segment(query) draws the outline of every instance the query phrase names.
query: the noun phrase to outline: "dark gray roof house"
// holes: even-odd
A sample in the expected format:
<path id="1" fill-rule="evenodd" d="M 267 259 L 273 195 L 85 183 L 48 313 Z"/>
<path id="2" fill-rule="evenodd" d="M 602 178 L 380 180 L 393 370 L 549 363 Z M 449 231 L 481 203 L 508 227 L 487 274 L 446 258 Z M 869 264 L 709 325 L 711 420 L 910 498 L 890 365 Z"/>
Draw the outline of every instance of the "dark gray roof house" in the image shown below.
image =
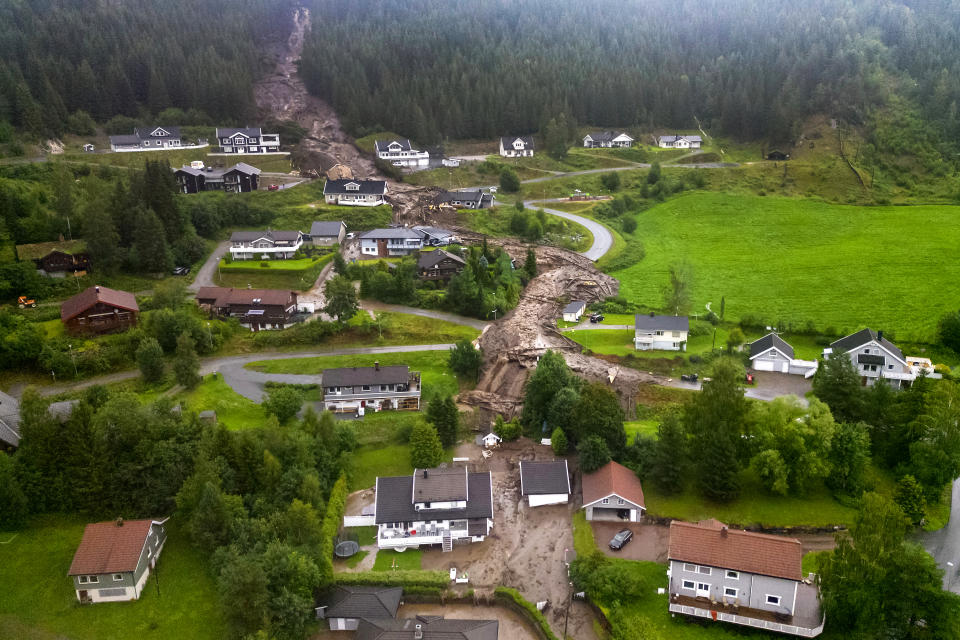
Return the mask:
<path id="1" fill-rule="evenodd" d="M 571 313 L 577 313 L 581 311 L 586 306 L 586 302 L 582 301 L 572 301 L 566 305 L 563 310 L 562 313 L 566 314 Z"/>
<path id="2" fill-rule="evenodd" d="M 323 387 L 339 387 L 390 384 L 406 384 L 410 378 L 408 365 L 381 366 L 377 364 L 373 367 L 356 367 L 327 369 L 323 371 L 322 378 Z"/>
<path id="3" fill-rule="evenodd" d="M 454 254 L 448 252 L 441 249 L 431 251 L 425 251 L 420 253 L 418 260 L 418 269 L 425 270 L 432 269 L 445 259 L 447 259 L 459 266 L 462 267 L 466 264 L 464 259 Z"/>
<path id="4" fill-rule="evenodd" d="M 414 618 L 361 620 L 355 636 L 356 640 L 497 640 L 499 625 L 497 620 L 472 620 L 446 619 L 440 616 L 430 616 L 422 615 Z"/>
<path id="5" fill-rule="evenodd" d="M 278 242 L 296 242 L 302 238 L 302 232 L 295 230 L 269 230 L 265 231 L 236 231 L 231 234 L 230 241 L 235 242 L 250 243 L 262 238 Z"/>
<path id="6" fill-rule="evenodd" d="M 247 137 L 253 137 L 260 138 L 262 129 L 258 127 L 230 128 L 218 128 L 216 130 L 216 138 L 228 138 L 237 134 L 240 134 Z"/>
<path id="7" fill-rule="evenodd" d="M 567 460 L 557 460 L 555 461 L 520 461 L 521 495 L 526 496 L 561 494 L 567 494 L 571 493 Z"/>
<path id="8" fill-rule="evenodd" d="M 346 229 L 345 221 L 314 221 L 311 226 L 309 234 L 312 238 L 339 238 L 342 231 Z"/>
<path id="9" fill-rule="evenodd" d="M 404 590 L 400 587 L 370 586 L 358 586 L 338 585 L 318 601 L 325 603 L 320 608 L 320 617 L 325 618 L 390 619 L 395 618 Z"/>
<path id="10" fill-rule="evenodd" d="M 136 135 L 141 139 L 180 139 L 180 131 L 179 127 L 150 126 L 151 127 L 138 127 L 134 130 Z"/>
<path id="11" fill-rule="evenodd" d="M 525 147 L 525 148 L 534 149 L 534 141 L 532 136 L 504 136 L 500 138 L 501 144 L 503 148 L 511 147 L 516 140 L 522 141 Z"/>
<path id="12" fill-rule="evenodd" d="M 393 139 L 389 140 L 375 140 L 375 149 L 378 154 L 384 152 L 396 150 L 397 151 L 410 151 L 412 147 L 409 139 Z"/>
<path id="13" fill-rule="evenodd" d="M 454 232 L 446 229 L 428 226 L 414 226 L 412 229 L 423 237 L 425 244 L 434 245 L 446 245 L 457 241 L 458 238 Z"/>
<path id="14" fill-rule="evenodd" d="M 869 328 L 865 328 L 855 333 L 842 338 L 832 343 L 830 347 L 835 351 L 849 352 L 874 340 L 901 360 L 905 360 L 902 351 L 891 342 L 883 336 L 883 331 L 877 332 Z"/>
<path id="15" fill-rule="evenodd" d="M 792 346 L 785 341 L 778 335 L 771 333 L 749 344 L 749 354 L 751 359 L 771 349 L 776 349 L 789 359 L 794 359 L 794 350 Z"/>
<path id="16" fill-rule="evenodd" d="M 350 179 L 332 180 L 328 179 L 325 183 L 324 188 L 324 195 L 345 195 L 349 194 L 370 195 L 383 195 L 386 191 L 386 181 L 380 180 L 354 180 Z"/>
<path id="17" fill-rule="evenodd" d="M 374 229 L 364 233 L 359 236 L 361 240 L 365 239 L 369 240 L 386 239 L 422 239 L 423 235 L 412 229 L 400 227 L 390 228 Z"/>
<path id="18" fill-rule="evenodd" d="M 635 326 L 637 330 L 656 331 L 681 331 L 685 332 L 689 331 L 689 319 L 685 316 L 657 315 L 652 313 L 645 315 L 635 315 Z"/>
<path id="19" fill-rule="evenodd" d="M 435 521 L 461 519 L 480 519 L 493 517 L 491 477 L 489 472 L 470 472 L 463 468 L 416 470 L 411 476 L 377 477 L 375 523 L 412 522 L 423 520 L 426 515 L 415 508 L 416 503 L 466 500 L 466 508 L 434 509 L 429 511 L 429 519 Z"/>

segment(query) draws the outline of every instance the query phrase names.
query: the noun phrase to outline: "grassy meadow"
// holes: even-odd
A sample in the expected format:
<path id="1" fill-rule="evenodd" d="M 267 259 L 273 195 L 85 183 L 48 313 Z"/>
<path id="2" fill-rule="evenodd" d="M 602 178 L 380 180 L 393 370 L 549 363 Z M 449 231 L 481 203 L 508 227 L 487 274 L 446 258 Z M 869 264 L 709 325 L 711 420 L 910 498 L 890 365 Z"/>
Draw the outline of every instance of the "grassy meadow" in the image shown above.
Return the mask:
<path id="1" fill-rule="evenodd" d="M 66 574 L 81 538 L 86 521 L 78 517 L 45 516 L 34 521 L 11 540 L 12 534 L 3 534 L 0 547 L 0 637 L 21 640 L 113 640 L 132 636 L 142 640 L 166 640 L 172 638 L 188 640 L 218 640 L 227 636 L 213 578 L 209 572 L 207 558 L 189 545 L 186 535 L 172 519 L 168 525 L 169 536 L 158 565 L 159 595 L 152 575 L 138 601 L 82 606 L 77 602 L 71 579 Z"/>
<path id="2" fill-rule="evenodd" d="M 813 322 L 819 329 L 842 333 L 867 326 L 892 332 L 898 339 L 922 341 L 932 339 L 939 316 L 960 304 L 960 294 L 956 288 L 960 265 L 954 258 L 960 241 L 959 208 L 947 205 L 862 207 L 829 204 L 816 201 L 701 193 L 686 194 L 636 215 L 647 257 L 635 265 L 612 272 L 622 283 L 621 293 L 634 302 L 656 306 L 661 300 L 670 265 L 685 260 L 692 266 L 692 308 L 699 313 L 709 301 L 718 309 L 721 296 L 726 298 L 726 319 L 731 320 L 751 314 L 771 323 L 781 320 L 797 325 Z"/>

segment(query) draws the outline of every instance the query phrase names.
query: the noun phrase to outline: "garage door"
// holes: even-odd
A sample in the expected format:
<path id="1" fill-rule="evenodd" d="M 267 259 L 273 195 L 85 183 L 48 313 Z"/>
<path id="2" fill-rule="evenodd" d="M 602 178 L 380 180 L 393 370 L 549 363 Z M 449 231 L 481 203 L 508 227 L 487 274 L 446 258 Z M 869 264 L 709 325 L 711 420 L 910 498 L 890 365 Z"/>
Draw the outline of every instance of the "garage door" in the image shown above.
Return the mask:
<path id="1" fill-rule="evenodd" d="M 785 361 L 781 363 L 781 369 L 780 369 L 782 373 L 789 373 L 789 361 Z"/>
<path id="2" fill-rule="evenodd" d="M 754 369 L 761 371 L 773 371 L 773 361 L 767 360 L 759 359 L 754 361 Z"/>

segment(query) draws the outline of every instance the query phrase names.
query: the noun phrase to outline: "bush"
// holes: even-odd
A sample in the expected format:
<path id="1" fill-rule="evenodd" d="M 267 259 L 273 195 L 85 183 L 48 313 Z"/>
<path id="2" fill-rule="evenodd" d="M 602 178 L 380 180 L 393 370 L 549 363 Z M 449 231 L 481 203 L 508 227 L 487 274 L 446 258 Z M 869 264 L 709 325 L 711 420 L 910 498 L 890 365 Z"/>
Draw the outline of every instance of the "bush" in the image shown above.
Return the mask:
<path id="1" fill-rule="evenodd" d="M 568 447 L 568 440 L 563 430 L 559 427 L 554 429 L 551 435 L 551 445 L 555 455 L 561 456 L 566 454 Z"/>
<path id="2" fill-rule="evenodd" d="M 445 589 L 449 582 L 449 573 L 445 571 L 422 571 L 401 570 L 397 571 L 383 572 L 336 573 L 336 584 L 347 585 L 372 585 L 395 586 Z"/>
<path id="3" fill-rule="evenodd" d="M 498 436 L 504 441 L 514 441 L 518 439 L 522 432 L 521 426 L 518 421 L 514 420 L 509 422 L 505 422 L 502 416 L 498 415 L 496 419 L 493 431 Z"/>
<path id="4" fill-rule="evenodd" d="M 346 476 L 341 475 L 331 490 L 321 528 L 322 540 L 317 565 L 321 573 L 321 588 L 330 584 L 334 576 L 332 563 L 334 552 L 334 543 L 343 520 L 348 492 Z"/>
<path id="5" fill-rule="evenodd" d="M 597 470 L 606 464 L 611 460 L 610 452 L 606 443 L 600 436 L 594 435 L 590 435 L 583 440 L 578 447 L 578 451 L 580 458 L 580 465 L 583 472 L 590 473 Z"/>
<path id="6" fill-rule="evenodd" d="M 516 172 L 512 169 L 508 167 L 504 167 L 500 173 L 499 183 L 502 191 L 508 193 L 514 193 L 520 191 L 520 181 Z"/>
<path id="7" fill-rule="evenodd" d="M 270 266 L 269 262 L 265 261 L 261 261 L 260 263 L 260 267 L 263 268 L 270 268 Z"/>
<path id="8" fill-rule="evenodd" d="M 638 224 L 635 218 L 632 215 L 628 214 L 621 217 L 621 227 L 624 233 L 631 234 L 635 232 L 637 228 Z"/>
<path id="9" fill-rule="evenodd" d="M 288 385 L 283 385 L 269 390 L 267 399 L 262 403 L 265 411 L 269 414 L 275 415 L 280 423 L 283 424 L 295 416 L 299 411 L 303 404 L 303 392 Z"/>

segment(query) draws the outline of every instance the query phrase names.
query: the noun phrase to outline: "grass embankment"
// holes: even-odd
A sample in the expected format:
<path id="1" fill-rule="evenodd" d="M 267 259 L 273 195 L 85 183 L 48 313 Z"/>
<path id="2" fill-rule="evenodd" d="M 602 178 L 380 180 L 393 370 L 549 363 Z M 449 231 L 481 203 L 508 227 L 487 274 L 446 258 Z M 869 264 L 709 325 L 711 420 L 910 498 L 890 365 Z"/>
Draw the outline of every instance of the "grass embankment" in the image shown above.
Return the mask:
<path id="1" fill-rule="evenodd" d="M 516 211 L 512 206 L 498 206 L 489 209 L 475 210 L 462 209 L 458 214 L 463 225 L 476 232 L 495 237 L 512 237 L 516 235 L 510 228 L 511 218 Z M 574 251 L 583 251 L 589 248 L 594 242 L 593 234 L 583 226 L 575 222 L 547 214 L 547 221 L 545 238 L 562 247 Z"/>
<path id="2" fill-rule="evenodd" d="M 830 333 L 843 334 L 864 326 L 895 332 L 900 340 L 931 340 L 940 315 L 960 305 L 960 293 L 953 285 L 960 276 L 960 263 L 953 259 L 960 240 L 960 228 L 954 223 L 960 208 L 943 205 L 904 207 L 855 207 L 803 200 L 738 196 L 697 192 L 683 195 L 637 215 L 647 256 L 636 265 L 612 273 L 622 282 L 621 293 L 633 301 L 655 305 L 662 299 L 661 287 L 667 282 L 669 265 L 685 259 L 692 266 L 691 307 L 702 310 L 708 301 L 718 308 L 721 296 L 726 298 L 726 319 L 731 320 L 751 314 L 772 323 L 780 320 L 797 324 L 811 322 Z"/>
<path id="3" fill-rule="evenodd" d="M 274 289 L 309 290 L 315 283 L 326 264 L 332 260 L 334 254 L 330 253 L 321 257 L 284 260 L 247 260 L 227 262 L 224 258 L 220 261 L 217 272 L 213 278 L 220 286 Z"/>
<path id="4" fill-rule="evenodd" d="M 175 149 L 167 151 L 119 152 L 99 153 L 66 153 L 58 157 L 63 161 L 103 165 L 126 168 L 142 168 L 147 160 L 168 162 L 171 167 L 187 166 L 192 161 L 199 160 L 204 162 L 206 166 L 231 166 L 242 161 L 265 172 L 278 173 L 289 173 L 292 168 L 290 157 L 283 155 L 240 154 L 234 155 L 208 155 L 212 153 L 219 153 L 220 149 L 216 145 L 199 149 Z M 261 179 L 261 187 L 265 189 L 269 179 Z"/>
<path id="5" fill-rule="evenodd" d="M 230 429 L 242 429 L 262 426 L 266 423 L 267 415 L 262 406 L 235 392 L 218 374 L 215 378 L 212 374 L 204 377 L 203 381 L 191 391 L 183 393 L 180 397 L 187 410 L 199 412 L 213 409 L 216 413 L 218 422 Z"/>
<path id="6" fill-rule="evenodd" d="M 0 546 L 0 637 L 28 640 L 49 640 L 64 638 L 75 640 L 99 640 L 134 636 L 143 640 L 166 640 L 173 637 L 191 640 L 218 640 L 227 636 L 214 582 L 203 554 L 189 546 L 185 534 L 174 519 L 168 523 L 168 538 L 157 567 L 160 586 L 159 595 L 152 575 L 138 601 L 81 606 L 77 601 L 72 580 L 66 576 L 86 522 L 77 518 L 60 516 L 49 516 L 36 519 L 7 544 Z M 7 541 L 13 534 L 2 534 L 2 540 Z"/>

